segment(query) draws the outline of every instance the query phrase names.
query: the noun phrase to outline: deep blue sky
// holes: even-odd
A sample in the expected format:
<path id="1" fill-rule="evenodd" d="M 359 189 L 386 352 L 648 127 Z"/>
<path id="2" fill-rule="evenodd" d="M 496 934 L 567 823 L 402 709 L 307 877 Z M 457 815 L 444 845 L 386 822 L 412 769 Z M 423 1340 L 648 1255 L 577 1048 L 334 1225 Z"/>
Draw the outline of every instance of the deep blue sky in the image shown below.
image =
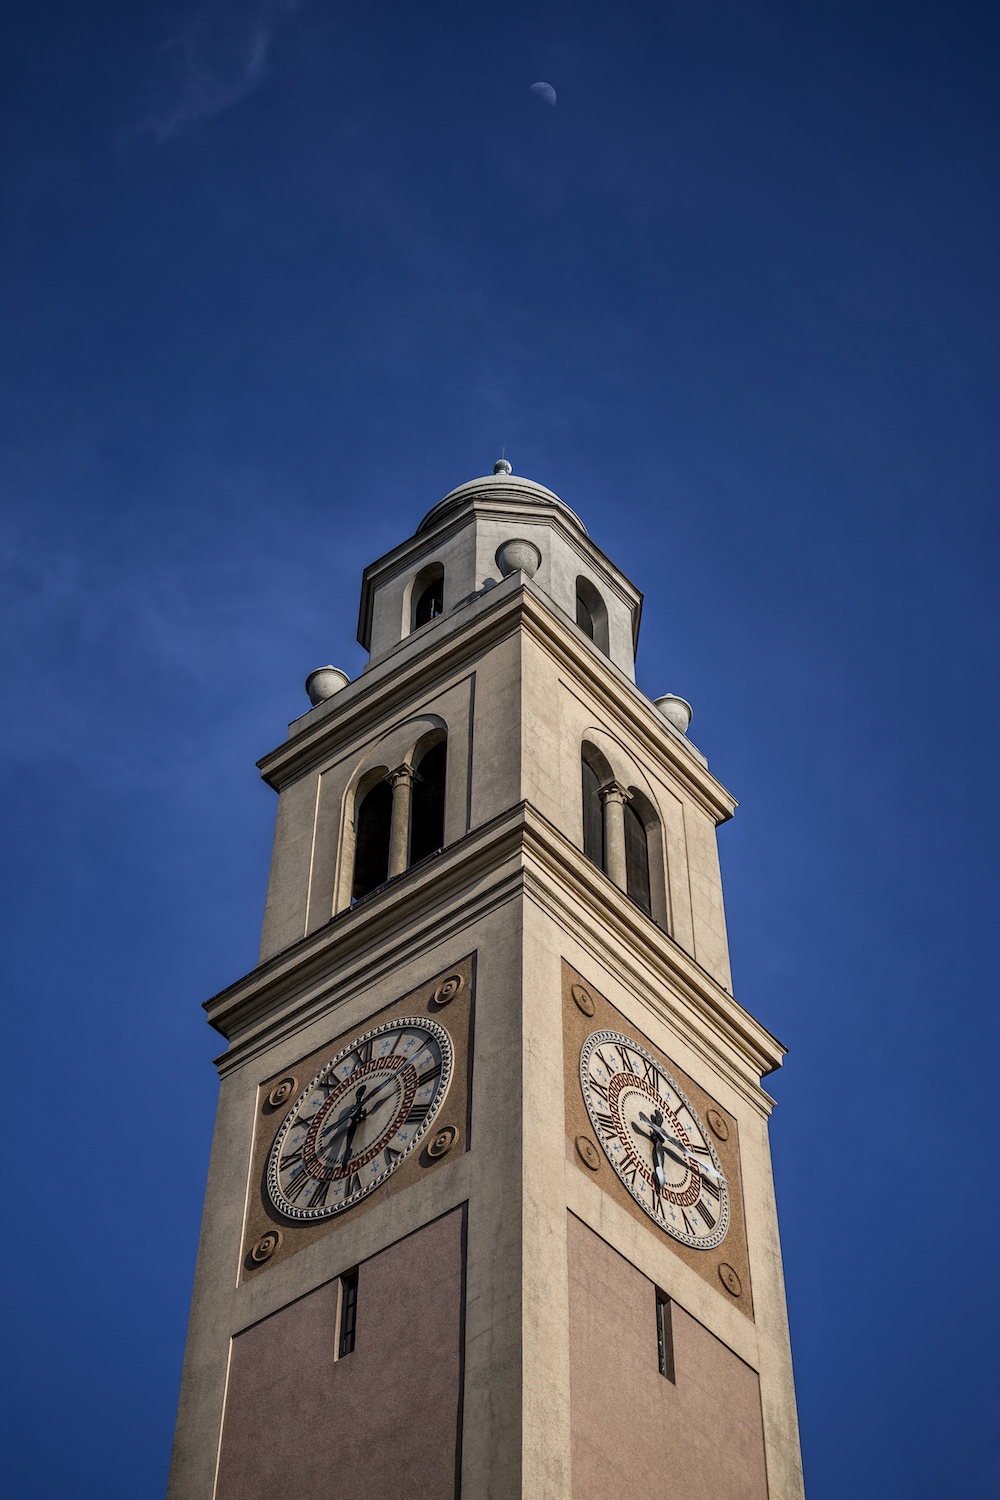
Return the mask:
<path id="1" fill-rule="evenodd" d="M 360 671 L 355 635 L 359 574 L 452 486 L 489 470 L 498 453 L 566 498 L 645 595 L 639 686 L 693 701 L 692 737 L 743 805 L 720 836 L 738 998 L 788 1044 L 773 1138 L 809 1500 L 983 1496 L 996 1492 L 995 985 L 997 657 L 998 10 L 960 0 L 690 0 L 507 4 L 312 0 L 9 0 L 0 18 L 2 430 L 4 924 L 8 1286 L 18 1287 L 3 1354 L 12 1495 L 145 1500 L 165 1483 L 216 1088 L 200 1001 L 255 963 L 275 804 L 253 767 L 305 707 L 304 675 L 326 661 Z M 554 109 L 528 91 L 540 79 L 558 91 Z"/>

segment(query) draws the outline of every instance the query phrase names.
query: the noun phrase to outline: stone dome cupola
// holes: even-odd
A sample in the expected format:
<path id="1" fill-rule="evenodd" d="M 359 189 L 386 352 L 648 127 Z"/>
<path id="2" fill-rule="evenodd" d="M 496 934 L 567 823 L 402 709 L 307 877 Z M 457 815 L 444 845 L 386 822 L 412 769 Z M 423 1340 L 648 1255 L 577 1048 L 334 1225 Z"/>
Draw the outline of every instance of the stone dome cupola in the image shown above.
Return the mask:
<path id="1" fill-rule="evenodd" d="M 363 579 L 358 638 L 375 663 L 413 633 L 433 630 L 437 621 L 505 580 L 510 557 L 538 558 L 537 567 L 516 574 L 568 618 L 633 682 L 642 595 L 590 538 L 581 518 L 556 494 L 539 483 L 513 474 L 507 460 L 500 460 L 492 474 L 468 481 L 449 493 L 426 513 L 412 537 L 367 567 Z M 432 597 L 439 612 L 428 618 L 427 597 Z M 508 545 L 514 541 L 531 545 L 514 549 Z"/>

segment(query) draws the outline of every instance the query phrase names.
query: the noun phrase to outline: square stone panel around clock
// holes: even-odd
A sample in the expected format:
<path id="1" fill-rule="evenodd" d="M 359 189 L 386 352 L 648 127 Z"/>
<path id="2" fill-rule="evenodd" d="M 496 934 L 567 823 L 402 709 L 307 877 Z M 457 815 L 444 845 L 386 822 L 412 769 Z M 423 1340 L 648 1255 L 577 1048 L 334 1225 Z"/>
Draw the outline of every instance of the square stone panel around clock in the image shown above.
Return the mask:
<path id="1" fill-rule="evenodd" d="M 384 1007 L 287 1068 L 263 1080 L 258 1089 L 249 1196 L 241 1253 L 240 1278 L 242 1282 L 261 1274 L 318 1239 L 335 1231 L 339 1225 L 406 1189 L 469 1147 L 471 1108 L 472 1033 L 474 1021 L 475 959 L 475 953 L 430 978 L 422 985 Z M 357 1037 L 397 1019 L 410 1016 L 430 1019 L 447 1032 L 454 1051 L 453 1073 L 447 1093 L 428 1133 L 384 1181 L 355 1203 L 325 1219 L 300 1221 L 278 1211 L 268 1193 L 268 1164 L 274 1142 L 301 1093 L 325 1065 Z M 442 1126 L 453 1130 L 453 1144 L 440 1156 L 429 1150 Z M 263 1261 L 254 1259 L 254 1247 L 273 1244 L 276 1230 L 278 1242 Z M 269 1098 L 278 1089 L 286 1095 L 273 1105 Z M 293 1083 L 282 1090 L 287 1079 Z"/>
<path id="2" fill-rule="evenodd" d="M 581 1172 L 594 1181 L 626 1211 L 709 1283 L 721 1298 L 734 1303 L 752 1321 L 753 1312 L 740 1165 L 737 1120 L 603 996 L 593 984 L 564 960 L 562 966 L 566 1132 L 566 1154 Z M 652 1056 L 688 1099 L 707 1131 L 709 1110 L 715 1113 L 727 1138 L 712 1130 L 710 1138 L 729 1186 L 729 1227 L 719 1245 L 704 1249 L 686 1245 L 663 1230 L 628 1191 L 600 1145 L 584 1099 L 580 1076 L 580 1055 L 589 1036 L 603 1030 L 623 1033 Z M 593 1016 L 583 1013 L 573 996 L 574 986 L 582 987 L 594 1008 Z M 596 1170 L 585 1163 L 576 1144 L 579 1138 L 590 1142 Z"/>

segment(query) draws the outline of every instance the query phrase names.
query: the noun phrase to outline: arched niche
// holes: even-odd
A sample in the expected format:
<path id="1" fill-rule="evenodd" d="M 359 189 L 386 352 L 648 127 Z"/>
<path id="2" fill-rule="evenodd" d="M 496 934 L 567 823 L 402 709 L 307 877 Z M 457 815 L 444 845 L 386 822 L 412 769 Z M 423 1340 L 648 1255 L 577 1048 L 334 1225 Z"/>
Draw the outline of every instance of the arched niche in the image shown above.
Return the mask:
<path id="1" fill-rule="evenodd" d="M 607 874 L 606 815 L 600 791 L 614 781 L 627 790 L 628 798 L 624 809 L 626 882 L 627 894 L 665 931 L 670 932 L 666 842 L 661 818 L 648 783 L 623 746 L 605 731 L 593 727 L 586 731 L 581 743 L 582 842 L 585 855 Z"/>
<path id="2" fill-rule="evenodd" d="M 387 780 L 388 766 L 380 765 L 369 770 L 359 781 L 354 796 L 353 835 L 353 852 L 351 876 L 351 901 L 361 899 L 388 879 L 392 805 L 392 790 Z"/>
<path id="3" fill-rule="evenodd" d="M 447 732 L 440 728 L 431 731 L 420 739 L 413 748 L 411 763 L 417 776 L 411 791 L 408 865 L 414 865 L 438 851 L 444 843 L 447 752 Z"/>
<path id="4" fill-rule="evenodd" d="M 401 633 L 404 637 L 440 616 L 444 610 L 444 569 L 441 562 L 436 561 L 427 564 L 416 573 L 404 591 L 402 629 Z"/>
<path id="5" fill-rule="evenodd" d="M 582 811 L 582 827 L 583 849 L 586 856 L 602 870 L 606 870 L 604 836 L 604 813 L 599 793 L 601 787 L 614 778 L 614 773 L 608 760 L 598 747 L 589 740 L 584 740 L 581 747 Z"/>
<path id="6" fill-rule="evenodd" d="M 665 844 L 662 825 L 658 812 L 650 797 L 641 787 L 629 784 L 631 799 L 626 809 L 626 857 L 629 870 L 629 894 L 652 918 L 665 931 L 670 931 L 666 873 Z M 644 893 L 632 888 L 633 879 L 640 883 L 638 840 L 633 838 L 640 830 L 645 842 L 646 867 L 646 887 Z"/>
<path id="7" fill-rule="evenodd" d="M 334 913 L 349 907 L 355 898 L 355 870 L 358 836 L 358 820 L 363 801 L 373 787 L 401 767 L 411 767 L 419 773 L 418 761 L 437 745 L 447 742 L 447 723 L 436 714 L 426 714 L 398 725 L 379 740 L 359 762 L 348 781 L 341 801 L 339 845 Z"/>
<path id="8" fill-rule="evenodd" d="M 580 574 L 576 580 L 576 623 L 605 655 L 610 655 L 609 631 L 607 608 L 599 592 L 592 582 Z"/>

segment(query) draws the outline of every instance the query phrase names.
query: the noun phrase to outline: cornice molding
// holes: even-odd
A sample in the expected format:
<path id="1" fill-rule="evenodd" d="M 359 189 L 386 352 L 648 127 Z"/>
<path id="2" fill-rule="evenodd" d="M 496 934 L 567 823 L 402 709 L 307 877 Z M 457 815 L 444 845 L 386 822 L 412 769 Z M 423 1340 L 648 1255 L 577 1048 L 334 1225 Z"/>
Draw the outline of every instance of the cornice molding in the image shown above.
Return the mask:
<path id="1" fill-rule="evenodd" d="M 363 572 L 357 639 L 366 650 L 370 649 L 372 611 L 375 591 L 379 586 L 411 568 L 424 557 L 469 525 L 475 515 L 490 520 L 522 521 L 528 525 L 546 524 L 557 530 L 573 551 L 597 571 L 631 612 L 633 620 L 633 647 L 637 647 L 643 599 L 643 594 L 590 537 L 575 526 L 556 508 L 498 497 L 470 498 L 457 513 L 451 511 L 429 532 L 415 534 L 367 566 Z"/>
<path id="2" fill-rule="evenodd" d="M 529 803 L 521 803 L 470 834 L 258 967 L 205 1003 L 210 1023 L 230 1040 L 230 1049 L 216 1061 L 223 1076 L 394 971 L 398 966 L 470 927 L 499 906 L 517 899 L 531 899 L 606 967 L 611 965 L 644 1003 L 675 1025 L 757 1108 L 766 1111 L 770 1099 L 754 1080 L 780 1066 L 786 1049 L 726 991 Z"/>
<path id="3" fill-rule="evenodd" d="M 729 819 L 738 805 L 685 739 L 669 727 L 642 692 L 532 583 L 524 579 L 518 584 L 508 581 L 442 621 L 442 626 L 406 651 L 405 646 L 342 691 L 346 696 L 328 714 L 309 724 L 256 763 L 265 781 L 277 791 L 335 757 L 340 746 L 364 738 L 366 731 L 386 722 L 426 695 L 442 677 L 466 671 L 503 640 L 521 630 L 528 632 L 561 666 L 587 688 L 606 713 L 626 724 L 649 755 L 658 756 L 717 824 Z"/>

